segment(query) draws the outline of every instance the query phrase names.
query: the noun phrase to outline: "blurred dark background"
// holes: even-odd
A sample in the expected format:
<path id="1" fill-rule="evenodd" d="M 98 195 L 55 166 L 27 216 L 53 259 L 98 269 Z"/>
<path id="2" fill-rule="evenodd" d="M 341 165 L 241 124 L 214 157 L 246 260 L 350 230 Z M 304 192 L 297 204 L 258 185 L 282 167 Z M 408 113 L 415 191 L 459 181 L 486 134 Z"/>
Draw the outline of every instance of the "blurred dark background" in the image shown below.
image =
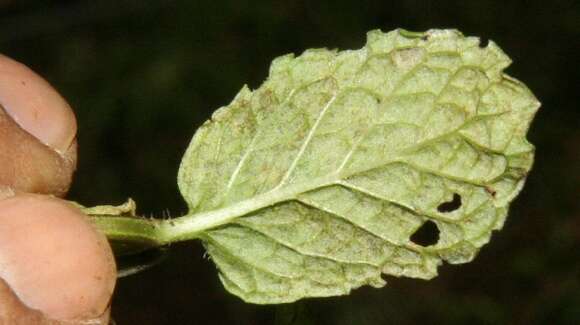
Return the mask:
<path id="1" fill-rule="evenodd" d="M 86 205 L 117 204 L 132 196 L 138 203 L 140 214 L 155 216 L 180 215 L 186 211 L 175 184 L 178 163 L 195 129 L 218 107 L 228 103 L 245 82 L 255 88 L 265 79 L 270 61 L 277 56 L 313 47 L 358 48 L 364 44 L 366 30 L 380 28 L 386 31 L 399 27 L 417 31 L 432 28 L 458 28 L 466 34 L 495 40 L 515 62 L 507 72 L 526 83 L 543 104 L 528 137 L 537 147 L 536 163 L 525 188 L 513 206 L 504 230 L 496 233 L 474 262 L 466 265 L 440 267 L 440 277 L 430 281 L 388 278 L 389 285 L 383 289 L 361 288 L 348 297 L 309 300 L 279 307 L 249 305 L 226 293 L 219 282 L 214 265 L 203 256 L 203 249 L 198 242 L 175 245 L 167 260 L 148 271 L 119 281 L 112 311 L 117 324 L 354 324 L 580 324 L 580 126 L 579 87 L 580 7 L 577 1 L 383 1 L 374 3 L 361 1 L 170 1 L 154 0 L 64 1 L 0 0 L 0 51 L 32 67 L 60 90 L 77 111 L 79 123 L 80 163 L 71 198 Z"/>

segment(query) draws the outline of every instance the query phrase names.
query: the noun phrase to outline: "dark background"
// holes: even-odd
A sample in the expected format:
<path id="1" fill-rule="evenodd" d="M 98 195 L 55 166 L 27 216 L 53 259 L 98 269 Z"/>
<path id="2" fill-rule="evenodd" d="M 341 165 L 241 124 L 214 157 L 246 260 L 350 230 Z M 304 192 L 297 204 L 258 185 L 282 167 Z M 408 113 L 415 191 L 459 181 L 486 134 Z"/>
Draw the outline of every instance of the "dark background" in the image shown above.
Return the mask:
<path id="1" fill-rule="evenodd" d="M 388 31 L 398 27 L 414 30 L 450 27 L 497 42 L 514 61 L 507 73 L 525 82 L 543 104 L 528 136 L 537 147 L 536 163 L 523 192 L 514 203 L 506 225 L 469 265 L 440 267 L 440 276 L 431 281 L 388 278 L 389 285 L 383 289 L 361 288 L 348 297 L 309 300 L 279 307 L 249 305 L 226 293 L 219 282 L 214 265 L 203 257 L 204 251 L 198 242 L 173 245 L 171 255 L 160 265 L 148 271 L 119 281 L 112 311 L 117 324 L 419 324 L 580 324 L 580 120 L 578 67 L 580 39 L 580 9 L 577 1 L 386 1 L 374 3 L 359 1 L 135 1 L 14 1 L 0 0 L 0 51 L 32 67 L 59 89 L 75 108 L 79 119 L 80 163 L 71 198 L 86 205 L 117 204 L 132 196 L 138 203 L 141 215 L 180 215 L 186 211 L 175 184 L 178 163 L 194 131 L 218 107 L 228 103 L 245 82 L 255 89 L 265 78 L 270 61 L 277 56 L 314 47 L 359 48 L 364 44 L 366 31 L 377 28 Z"/>

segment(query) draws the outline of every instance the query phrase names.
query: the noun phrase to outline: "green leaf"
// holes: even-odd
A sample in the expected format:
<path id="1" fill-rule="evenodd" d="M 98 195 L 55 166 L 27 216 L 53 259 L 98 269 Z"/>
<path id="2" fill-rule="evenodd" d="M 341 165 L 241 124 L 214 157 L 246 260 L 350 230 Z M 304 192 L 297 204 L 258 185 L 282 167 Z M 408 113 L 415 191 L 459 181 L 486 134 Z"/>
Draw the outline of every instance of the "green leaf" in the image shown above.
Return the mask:
<path id="1" fill-rule="evenodd" d="M 444 261 L 454 264 L 469 262 L 490 238 L 492 231 L 501 228 L 506 218 L 509 204 L 519 192 L 532 165 L 534 148 L 524 137 L 540 104 L 523 84 L 502 72 L 511 62 L 493 41 L 483 49 L 478 38 L 466 37 L 456 30 L 431 30 L 422 34 L 396 30 L 391 32 L 371 31 L 366 46 L 357 51 L 308 50 L 298 57 L 287 55 L 273 60 L 268 79 L 254 92 L 244 86 L 231 104 L 216 111 L 195 135 L 183 159 L 178 180 L 180 189 L 190 208 L 189 220 L 177 223 L 181 232 L 207 229 L 197 233 L 219 270 L 221 279 L 227 290 L 249 302 L 262 304 L 291 302 L 301 298 L 348 294 L 352 289 L 365 285 L 384 286 L 382 274 L 427 279 L 436 276 L 438 266 Z M 433 246 L 414 242 L 414 234 L 429 221 L 438 227 Z"/>

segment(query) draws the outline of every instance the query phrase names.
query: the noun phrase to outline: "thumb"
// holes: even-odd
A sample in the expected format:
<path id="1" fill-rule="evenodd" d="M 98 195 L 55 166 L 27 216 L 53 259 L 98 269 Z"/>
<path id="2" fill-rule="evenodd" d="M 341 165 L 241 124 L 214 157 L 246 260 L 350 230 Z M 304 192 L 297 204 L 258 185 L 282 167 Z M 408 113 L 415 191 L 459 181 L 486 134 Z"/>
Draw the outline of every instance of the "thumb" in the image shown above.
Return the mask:
<path id="1" fill-rule="evenodd" d="M 87 324 L 87 319 L 93 324 L 105 324 L 109 314 L 109 305 L 116 279 L 115 263 L 112 252 L 104 236 L 92 227 L 87 217 L 78 209 L 69 203 L 53 197 L 31 194 L 20 194 L 0 201 L 0 281 L 0 324 L 27 324 L 23 319 L 41 317 L 40 311 L 46 319 L 43 324 Z M 60 321 L 53 323 L 49 323 L 48 319 Z M 10 322 L 13 318 L 20 322 Z"/>

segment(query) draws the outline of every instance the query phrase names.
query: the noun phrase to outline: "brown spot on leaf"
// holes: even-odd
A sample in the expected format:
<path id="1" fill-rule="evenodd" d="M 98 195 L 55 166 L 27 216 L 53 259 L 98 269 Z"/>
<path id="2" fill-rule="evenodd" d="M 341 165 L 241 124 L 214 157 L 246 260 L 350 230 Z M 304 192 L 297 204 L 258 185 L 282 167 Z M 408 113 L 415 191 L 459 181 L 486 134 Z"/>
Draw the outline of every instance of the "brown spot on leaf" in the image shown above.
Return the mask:
<path id="1" fill-rule="evenodd" d="M 494 198 L 496 197 L 497 191 L 496 191 L 492 188 L 488 186 L 485 186 L 485 191 L 489 194 Z"/>

